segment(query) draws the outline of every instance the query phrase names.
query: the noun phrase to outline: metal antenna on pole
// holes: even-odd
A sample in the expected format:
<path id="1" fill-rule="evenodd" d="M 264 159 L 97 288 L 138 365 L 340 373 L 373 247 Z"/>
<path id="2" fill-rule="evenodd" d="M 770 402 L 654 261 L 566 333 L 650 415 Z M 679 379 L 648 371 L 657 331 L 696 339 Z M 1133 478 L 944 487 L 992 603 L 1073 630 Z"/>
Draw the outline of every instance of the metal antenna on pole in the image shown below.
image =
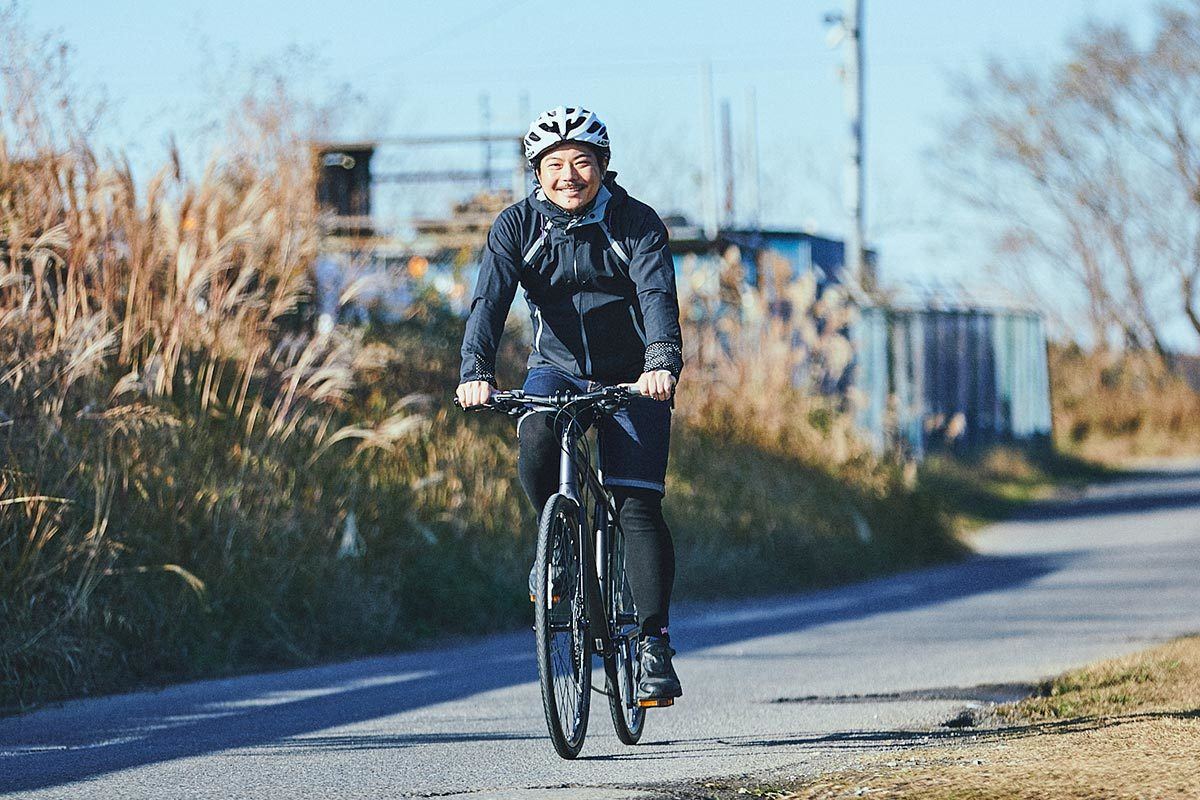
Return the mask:
<path id="1" fill-rule="evenodd" d="M 850 221 L 850 228 L 846 243 L 845 268 L 846 274 L 861 287 L 870 288 L 872 276 L 867 274 L 864 241 L 864 197 L 865 193 L 863 132 L 864 128 L 864 56 L 862 44 L 864 0 L 845 0 L 843 13 L 826 15 L 826 22 L 835 26 L 831 31 L 830 45 L 836 46 L 844 41 L 846 50 L 842 74 L 849 135 L 845 173 L 845 205 Z"/>

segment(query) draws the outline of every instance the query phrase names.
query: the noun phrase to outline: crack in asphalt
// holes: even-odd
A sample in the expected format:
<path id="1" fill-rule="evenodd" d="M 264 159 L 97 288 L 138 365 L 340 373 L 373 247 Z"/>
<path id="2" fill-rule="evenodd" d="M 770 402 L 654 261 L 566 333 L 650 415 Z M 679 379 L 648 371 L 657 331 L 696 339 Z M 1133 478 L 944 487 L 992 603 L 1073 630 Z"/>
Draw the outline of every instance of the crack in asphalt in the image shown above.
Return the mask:
<path id="1" fill-rule="evenodd" d="M 983 684 L 971 687 L 947 687 L 876 693 L 828 695 L 810 695 L 776 698 L 768 702 L 779 704 L 797 703 L 802 704 L 825 704 L 832 705 L 889 702 L 936 701 L 962 701 L 984 703 L 1002 703 L 1016 701 L 1032 695 L 1036 690 L 1036 685 L 1028 683 L 1011 683 L 1007 684 Z"/>

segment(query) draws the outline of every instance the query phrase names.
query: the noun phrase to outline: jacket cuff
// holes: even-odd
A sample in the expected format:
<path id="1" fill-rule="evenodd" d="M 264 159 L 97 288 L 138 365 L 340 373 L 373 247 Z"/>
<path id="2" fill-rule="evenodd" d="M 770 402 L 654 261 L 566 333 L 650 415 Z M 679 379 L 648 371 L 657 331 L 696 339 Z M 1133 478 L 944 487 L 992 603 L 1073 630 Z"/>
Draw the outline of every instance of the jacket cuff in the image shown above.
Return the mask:
<path id="1" fill-rule="evenodd" d="M 683 367 L 682 351 L 680 345 L 668 342 L 654 342 L 646 346 L 643 372 L 649 372 L 657 370 L 665 370 L 670 372 L 677 380 Z"/>
<path id="2" fill-rule="evenodd" d="M 494 386 L 496 385 L 494 364 L 488 362 L 480 354 L 470 354 L 464 361 L 462 376 L 462 382 L 479 381 L 485 381 Z"/>

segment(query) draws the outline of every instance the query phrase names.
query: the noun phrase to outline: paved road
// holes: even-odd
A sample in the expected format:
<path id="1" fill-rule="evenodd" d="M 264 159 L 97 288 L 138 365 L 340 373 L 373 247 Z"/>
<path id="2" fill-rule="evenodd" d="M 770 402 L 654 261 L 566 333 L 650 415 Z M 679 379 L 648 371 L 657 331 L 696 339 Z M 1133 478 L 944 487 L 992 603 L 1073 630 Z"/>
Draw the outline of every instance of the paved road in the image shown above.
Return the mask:
<path id="1" fill-rule="evenodd" d="M 1021 685 L 1081 663 L 1200 629 L 1200 470 L 1175 468 L 1089 491 L 1075 501 L 1045 505 L 977 536 L 978 556 L 964 562 L 817 594 L 680 609 L 676 630 L 686 697 L 673 709 L 652 712 L 643 746 L 623 748 L 612 734 L 605 707 L 597 703 L 582 759 L 560 762 L 545 739 L 529 632 L 479 639 L 449 648 L 303 670 L 192 684 L 155 692 L 76 702 L 0 722 L 0 792 L 34 798 L 377 798 L 468 793 L 471 798 L 634 797 L 628 787 L 701 776 L 786 770 L 798 773 L 839 766 L 868 752 L 920 739 L 965 706 L 1016 693 Z"/>

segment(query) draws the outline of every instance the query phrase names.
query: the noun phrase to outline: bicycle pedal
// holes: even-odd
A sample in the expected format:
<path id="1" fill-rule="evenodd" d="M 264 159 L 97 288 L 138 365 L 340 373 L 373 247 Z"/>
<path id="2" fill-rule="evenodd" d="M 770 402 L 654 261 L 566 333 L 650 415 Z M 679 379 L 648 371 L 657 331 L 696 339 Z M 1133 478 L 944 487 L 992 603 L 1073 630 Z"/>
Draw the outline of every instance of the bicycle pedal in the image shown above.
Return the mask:
<path id="1" fill-rule="evenodd" d="M 552 605 L 558 604 L 561 600 L 561 595 L 552 595 Z M 536 603 L 536 596 L 530 593 L 529 598 L 531 603 Z"/>
<path id="2" fill-rule="evenodd" d="M 674 704 L 674 698 L 649 698 L 647 699 L 637 699 L 637 705 L 642 708 L 670 707 Z"/>

